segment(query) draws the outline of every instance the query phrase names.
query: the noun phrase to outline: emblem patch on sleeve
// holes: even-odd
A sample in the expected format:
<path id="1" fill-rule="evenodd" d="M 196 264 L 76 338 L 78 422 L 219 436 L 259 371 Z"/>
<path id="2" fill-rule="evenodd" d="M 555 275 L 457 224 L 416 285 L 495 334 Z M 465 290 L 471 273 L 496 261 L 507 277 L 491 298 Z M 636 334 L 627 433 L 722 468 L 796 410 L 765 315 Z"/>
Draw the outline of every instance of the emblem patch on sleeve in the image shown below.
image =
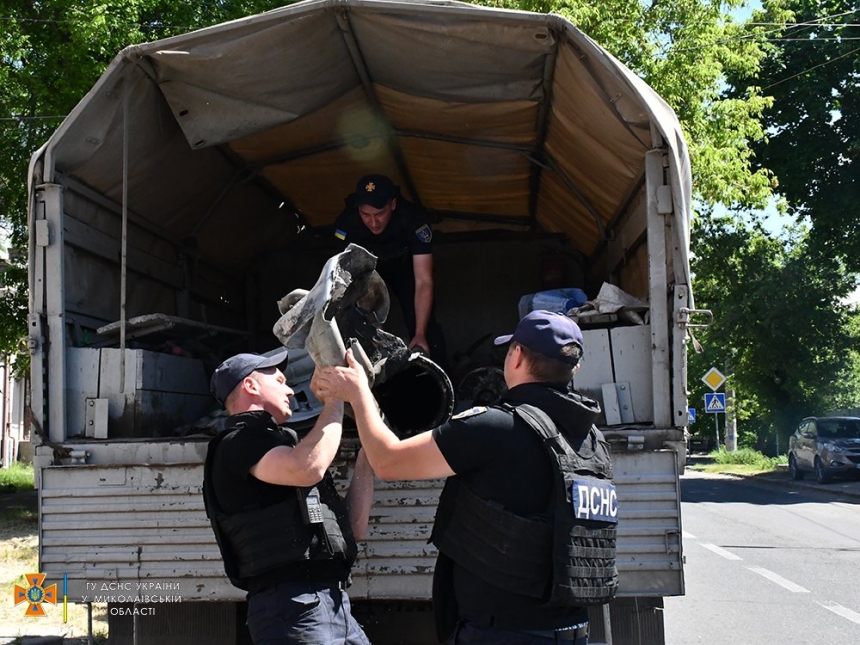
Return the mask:
<path id="1" fill-rule="evenodd" d="M 426 243 L 431 242 L 432 238 L 432 231 L 428 224 L 424 224 L 415 231 L 416 236 L 421 242 Z"/>
<path id="2" fill-rule="evenodd" d="M 346 236 L 346 232 L 340 229 L 336 229 L 335 233 L 335 237 L 341 240 L 345 240 Z"/>
<path id="3" fill-rule="evenodd" d="M 460 420 L 481 414 L 487 411 L 489 409 L 485 406 L 476 406 L 471 408 L 457 414 L 451 417 L 452 420 Z"/>

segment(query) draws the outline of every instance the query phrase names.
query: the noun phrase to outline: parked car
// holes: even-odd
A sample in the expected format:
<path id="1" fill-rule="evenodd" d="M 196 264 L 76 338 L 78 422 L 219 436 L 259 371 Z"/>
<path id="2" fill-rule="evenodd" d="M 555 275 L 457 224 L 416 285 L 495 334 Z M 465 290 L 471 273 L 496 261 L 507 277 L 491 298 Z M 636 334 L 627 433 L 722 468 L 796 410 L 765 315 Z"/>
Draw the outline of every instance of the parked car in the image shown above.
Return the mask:
<path id="1" fill-rule="evenodd" d="M 810 417 L 803 420 L 789 441 L 789 472 L 792 478 L 796 480 L 803 478 L 805 472 L 813 472 L 818 483 L 824 483 L 835 475 L 860 475 L 860 417 Z"/>

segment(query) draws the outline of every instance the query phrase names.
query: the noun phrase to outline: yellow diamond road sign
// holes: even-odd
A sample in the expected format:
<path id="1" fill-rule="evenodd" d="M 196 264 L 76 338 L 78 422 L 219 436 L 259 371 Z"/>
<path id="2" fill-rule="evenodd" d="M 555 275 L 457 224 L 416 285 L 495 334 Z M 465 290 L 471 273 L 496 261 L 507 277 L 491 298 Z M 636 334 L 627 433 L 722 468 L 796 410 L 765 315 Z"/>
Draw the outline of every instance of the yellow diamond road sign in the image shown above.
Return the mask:
<path id="1" fill-rule="evenodd" d="M 725 382 L 726 378 L 721 372 L 714 367 L 713 367 L 702 377 L 702 381 L 715 391 Z"/>

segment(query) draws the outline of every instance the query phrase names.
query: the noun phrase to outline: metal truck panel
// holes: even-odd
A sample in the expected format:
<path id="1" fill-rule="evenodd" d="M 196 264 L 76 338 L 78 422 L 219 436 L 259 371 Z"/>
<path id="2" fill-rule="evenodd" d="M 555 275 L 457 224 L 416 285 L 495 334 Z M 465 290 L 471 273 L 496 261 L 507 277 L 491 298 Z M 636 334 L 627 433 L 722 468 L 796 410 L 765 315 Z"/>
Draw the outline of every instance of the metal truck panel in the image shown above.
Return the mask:
<path id="1" fill-rule="evenodd" d="M 232 587 L 224 575 L 220 555 L 203 506 L 201 490 L 203 467 L 200 462 L 151 465 L 92 465 L 49 467 L 42 471 L 41 570 L 54 580 L 68 575 L 70 600 L 81 601 L 85 597 L 125 597 L 143 591 L 162 596 L 180 596 L 184 600 L 234 600 L 243 598 L 243 593 Z M 618 564 L 621 596 L 683 594 L 681 562 L 679 496 L 675 454 L 671 451 L 612 454 L 619 500 Z M 434 480 L 423 482 L 377 482 L 367 539 L 360 544 L 359 558 L 354 569 L 351 595 L 357 598 L 429 600 L 436 549 L 428 542 L 443 481 Z M 335 464 L 336 480 L 342 489 L 349 477 L 345 462 Z"/>
<path id="2" fill-rule="evenodd" d="M 201 492 L 202 464 L 93 466 L 64 466 L 43 468 L 40 495 L 41 518 L 40 553 L 41 570 L 53 579 L 68 578 L 70 600 L 81 602 L 86 595 L 91 601 L 128 602 L 127 597 L 155 595 L 167 602 L 187 600 L 241 599 L 243 595 L 225 578 L 219 552 L 204 510 Z"/>

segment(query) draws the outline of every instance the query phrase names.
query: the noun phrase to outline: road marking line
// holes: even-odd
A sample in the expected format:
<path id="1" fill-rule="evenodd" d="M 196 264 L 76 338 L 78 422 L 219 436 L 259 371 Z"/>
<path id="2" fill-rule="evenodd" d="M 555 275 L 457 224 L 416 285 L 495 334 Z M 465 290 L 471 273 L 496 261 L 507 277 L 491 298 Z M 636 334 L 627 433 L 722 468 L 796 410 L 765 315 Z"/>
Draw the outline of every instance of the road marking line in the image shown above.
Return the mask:
<path id="1" fill-rule="evenodd" d="M 860 614 L 833 602 L 818 602 L 818 604 L 834 613 L 855 623 L 860 624 Z"/>
<path id="2" fill-rule="evenodd" d="M 682 538 L 686 539 L 690 539 L 694 540 L 698 538 L 695 536 L 685 531 L 682 531 Z"/>
<path id="3" fill-rule="evenodd" d="M 701 543 L 702 546 L 706 548 L 728 560 L 733 560 L 738 561 L 742 560 L 742 558 L 716 545 L 708 543 Z"/>
<path id="4" fill-rule="evenodd" d="M 788 590 L 794 593 L 810 593 L 808 590 L 766 569 L 759 567 L 746 567 L 750 570 L 766 578 Z"/>

